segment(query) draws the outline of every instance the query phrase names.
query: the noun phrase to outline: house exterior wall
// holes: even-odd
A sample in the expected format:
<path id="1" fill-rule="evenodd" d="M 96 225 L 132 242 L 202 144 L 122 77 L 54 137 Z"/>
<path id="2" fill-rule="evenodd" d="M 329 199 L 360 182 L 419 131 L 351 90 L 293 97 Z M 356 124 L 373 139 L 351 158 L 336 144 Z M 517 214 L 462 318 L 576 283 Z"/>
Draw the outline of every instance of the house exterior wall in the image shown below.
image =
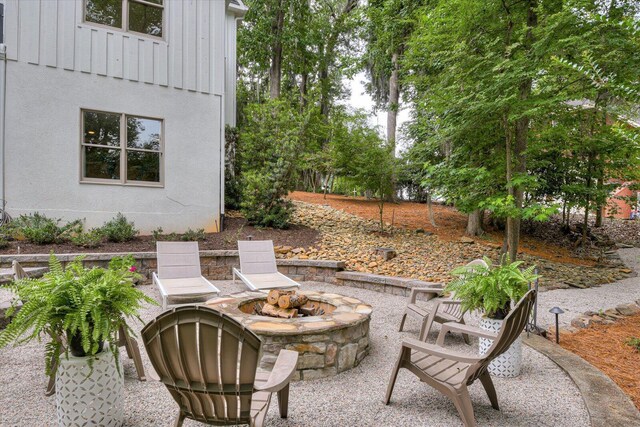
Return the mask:
<path id="1" fill-rule="evenodd" d="M 223 137 L 225 101 L 226 2 L 202 0 L 165 0 L 164 39 L 129 33 L 122 30 L 82 23 L 83 2 L 79 0 L 6 0 L 5 17 L 5 41 L 7 52 L 4 179 L 7 209 L 12 216 L 37 211 L 49 216 L 68 220 L 85 217 L 87 227 L 99 226 L 120 211 L 146 234 L 160 226 L 167 232 L 182 232 L 189 228 L 202 228 L 216 232 L 220 223 L 222 188 Z M 81 108 L 159 118 L 164 120 L 163 187 L 129 185 L 81 183 Z"/>
<path id="2" fill-rule="evenodd" d="M 193 0 L 165 0 L 164 39 L 83 22 L 83 0 L 6 0 L 5 15 L 5 41 L 8 59 L 26 63 L 168 87 L 203 93 L 223 94 L 224 88 L 225 23 L 226 14 L 225 1 Z"/>
<path id="3" fill-rule="evenodd" d="M 630 219 L 633 208 L 627 201 L 629 198 L 633 198 L 636 194 L 632 190 L 625 186 L 624 186 L 617 189 L 612 196 L 608 199 L 607 204 L 604 208 L 604 216 L 620 219 Z"/>
<path id="4" fill-rule="evenodd" d="M 226 39 L 226 65 L 225 88 L 226 99 L 225 106 L 225 123 L 235 128 L 236 124 L 236 108 L 237 86 L 236 80 L 237 74 L 237 25 L 238 17 L 233 14 L 227 14 L 226 21 L 227 34 Z"/>

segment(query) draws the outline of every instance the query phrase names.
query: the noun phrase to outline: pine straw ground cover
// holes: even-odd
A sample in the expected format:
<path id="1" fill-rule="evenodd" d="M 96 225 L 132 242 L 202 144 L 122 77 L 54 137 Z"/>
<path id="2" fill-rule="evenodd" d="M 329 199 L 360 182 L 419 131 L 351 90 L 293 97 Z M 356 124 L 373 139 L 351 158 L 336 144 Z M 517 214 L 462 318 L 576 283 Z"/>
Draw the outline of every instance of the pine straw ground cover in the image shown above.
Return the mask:
<path id="1" fill-rule="evenodd" d="M 622 388 L 631 398 L 636 406 L 640 409 L 640 359 L 640 351 L 628 343 L 633 338 L 640 338 L 640 314 L 628 317 L 610 325 L 595 325 L 572 334 L 563 334 L 560 343 L 562 347 L 578 355 L 600 369 Z"/>

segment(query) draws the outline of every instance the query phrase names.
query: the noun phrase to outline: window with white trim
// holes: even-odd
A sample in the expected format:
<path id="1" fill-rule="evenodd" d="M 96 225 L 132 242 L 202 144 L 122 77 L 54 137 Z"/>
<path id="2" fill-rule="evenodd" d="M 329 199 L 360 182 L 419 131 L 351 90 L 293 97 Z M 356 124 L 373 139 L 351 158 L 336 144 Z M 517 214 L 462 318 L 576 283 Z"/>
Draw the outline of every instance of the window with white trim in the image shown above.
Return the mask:
<path id="1" fill-rule="evenodd" d="M 121 184 L 139 184 L 162 185 L 163 123 L 161 119 L 143 117 L 118 113 L 87 110 L 82 110 L 82 181 Z"/>
<path id="2" fill-rule="evenodd" d="M 85 0 L 84 15 L 84 21 L 116 28 L 124 30 L 163 38 L 164 7 L 164 0 Z"/>

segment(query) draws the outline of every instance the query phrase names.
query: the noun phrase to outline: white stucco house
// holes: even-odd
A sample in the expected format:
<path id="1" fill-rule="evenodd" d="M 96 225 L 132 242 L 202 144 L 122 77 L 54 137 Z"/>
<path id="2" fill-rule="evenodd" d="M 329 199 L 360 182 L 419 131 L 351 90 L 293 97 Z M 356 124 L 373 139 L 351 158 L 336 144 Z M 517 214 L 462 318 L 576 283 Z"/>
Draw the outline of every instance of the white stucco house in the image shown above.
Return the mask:
<path id="1" fill-rule="evenodd" d="M 4 28 L 0 59 L 0 196 L 11 216 L 38 211 L 50 217 L 66 219 L 85 218 L 87 227 L 97 226 L 121 212 L 145 233 L 161 226 L 166 232 L 181 232 L 189 228 L 204 228 L 208 231 L 218 231 L 224 214 L 224 124 L 235 125 L 236 26 L 247 10 L 241 0 L 4 0 Z"/>

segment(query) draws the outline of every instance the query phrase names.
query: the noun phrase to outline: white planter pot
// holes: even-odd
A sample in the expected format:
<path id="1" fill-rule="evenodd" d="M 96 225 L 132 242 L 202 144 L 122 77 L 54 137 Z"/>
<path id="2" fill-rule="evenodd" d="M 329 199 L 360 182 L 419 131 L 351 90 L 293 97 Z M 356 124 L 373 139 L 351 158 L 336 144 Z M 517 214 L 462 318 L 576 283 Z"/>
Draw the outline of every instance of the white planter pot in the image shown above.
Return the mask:
<path id="1" fill-rule="evenodd" d="M 490 374 L 499 377 L 511 378 L 516 377 L 520 374 L 522 362 L 522 342 L 521 337 L 518 337 L 507 351 L 492 361 L 489 365 L 488 370 Z M 502 326 L 503 320 L 493 319 L 482 317 L 480 324 L 481 329 L 498 332 Z M 479 354 L 484 355 L 492 345 L 493 340 L 484 338 L 480 338 L 479 343 Z"/>
<path id="2" fill-rule="evenodd" d="M 62 355 L 56 374 L 56 401 L 59 426 L 64 427 L 96 426 L 103 427 L 120 427 L 123 423 L 123 397 L 123 377 L 117 370 L 114 357 L 105 344 L 105 350 L 94 357 L 92 371 L 86 357 L 75 357 L 70 355 L 68 360 Z"/>

